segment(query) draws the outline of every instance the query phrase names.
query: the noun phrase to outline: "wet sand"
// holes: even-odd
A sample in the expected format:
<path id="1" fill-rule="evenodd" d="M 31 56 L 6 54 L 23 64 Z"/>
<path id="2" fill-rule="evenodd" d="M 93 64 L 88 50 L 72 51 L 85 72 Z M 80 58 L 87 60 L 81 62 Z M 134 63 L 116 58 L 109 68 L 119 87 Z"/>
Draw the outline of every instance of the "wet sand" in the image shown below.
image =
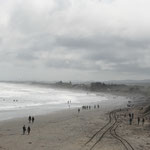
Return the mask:
<path id="1" fill-rule="evenodd" d="M 33 124 L 28 122 L 28 117 L 25 118 L 9 120 L 9 121 L 0 122 L 0 150 L 63 150 L 91 150 L 89 149 L 98 150 L 134 150 L 150 150 L 150 135 L 149 128 L 150 124 L 149 119 L 145 120 L 145 124 L 143 126 L 140 121 L 140 125 L 137 124 L 137 118 L 141 111 L 139 106 L 134 107 L 126 109 L 126 104 L 128 104 L 128 101 L 120 102 L 116 95 L 113 101 L 101 102 L 99 108 L 94 109 L 94 104 L 90 106 L 92 106 L 91 110 L 81 110 L 79 114 L 76 109 L 69 109 L 61 111 L 46 115 L 36 116 Z M 22 125 L 31 126 L 31 131 L 30 135 L 22 135 Z M 133 125 L 129 125 L 129 120 L 128 113 L 134 113 L 134 118 L 132 124 Z M 139 116 L 142 117 L 142 114 Z"/>

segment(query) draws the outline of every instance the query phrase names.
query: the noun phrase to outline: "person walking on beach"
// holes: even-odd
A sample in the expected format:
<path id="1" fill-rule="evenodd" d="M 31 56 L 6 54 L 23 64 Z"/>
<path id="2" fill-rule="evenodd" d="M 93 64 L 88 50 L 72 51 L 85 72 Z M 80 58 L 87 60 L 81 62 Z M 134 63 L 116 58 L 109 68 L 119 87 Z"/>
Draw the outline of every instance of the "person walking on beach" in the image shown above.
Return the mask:
<path id="1" fill-rule="evenodd" d="M 134 113 L 132 113 L 132 119 L 134 119 Z"/>
<path id="2" fill-rule="evenodd" d="M 35 120 L 33 116 L 32 118 L 32 123 L 34 123 L 34 119 Z"/>
<path id="3" fill-rule="evenodd" d="M 78 108 L 78 113 L 80 113 L 80 108 Z"/>
<path id="4" fill-rule="evenodd" d="M 129 117 L 131 118 L 131 113 L 129 113 Z"/>
<path id="5" fill-rule="evenodd" d="M 29 125 L 27 129 L 28 134 L 29 136 L 31 129 Z"/>
<path id="6" fill-rule="evenodd" d="M 129 124 L 132 125 L 132 118 L 130 116 L 129 120 Z"/>
<path id="7" fill-rule="evenodd" d="M 140 122 L 140 117 L 138 117 L 138 126 Z"/>
<path id="8" fill-rule="evenodd" d="M 25 134 L 26 130 L 25 124 L 23 127 L 23 136 Z"/>
<path id="9" fill-rule="evenodd" d="M 66 102 L 68 103 L 68 107 L 70 108 L 70 101 Z"/>
<path id="10" fill-rule="evenodd" d="M 29 123 L 31 123 L 31 116 L 28 117 Z"/>
<path id="11" fill-rule="evenodd" d="M 143 117 L 142 121 L 142 125 L 144 125 L 145 119 Z"/>

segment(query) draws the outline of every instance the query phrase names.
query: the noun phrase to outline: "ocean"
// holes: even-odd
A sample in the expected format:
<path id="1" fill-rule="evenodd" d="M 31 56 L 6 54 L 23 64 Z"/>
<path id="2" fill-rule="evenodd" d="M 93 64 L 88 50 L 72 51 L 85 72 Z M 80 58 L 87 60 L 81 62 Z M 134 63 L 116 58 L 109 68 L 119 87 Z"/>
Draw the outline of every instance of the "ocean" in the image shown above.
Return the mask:
<path id="1" fill-rule="evenodd" d="M 101 101 L 108 100 L 105 96 L 94 93 L 83 91 L 73 91 L 64 89 L 59 89 L 48 87 L 40 86 L 35 84 L 35 85 L 23 83 L 8 83 L 0 82 L 0 120 L 6 120 L 16 118 L 25 117 L 31 115 L 33 116 L 38 115 L 45 114 L 56 111 L 60 110 L 73 108 L 77 107 L 81 107 L 83 105 L 87 105 L 91 103 L 98 103 Z M 70 105 L 67 101 L 71 101 Z"/>

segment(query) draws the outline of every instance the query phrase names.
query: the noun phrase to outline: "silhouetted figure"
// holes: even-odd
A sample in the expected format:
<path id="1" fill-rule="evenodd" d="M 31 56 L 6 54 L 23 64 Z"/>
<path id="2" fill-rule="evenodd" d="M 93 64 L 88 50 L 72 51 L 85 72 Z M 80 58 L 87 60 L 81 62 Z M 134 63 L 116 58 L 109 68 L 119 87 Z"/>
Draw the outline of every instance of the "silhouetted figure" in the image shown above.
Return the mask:
<path id="1" fill-rule="evenodd" d="M 78 113 L 80 113 L 80 109 L 78 107 Z"/>
<path id="2" fill-rule="evenodd" d="M 32 118 L 32 122 L 33 124 L 35 120 L 33 116 Z"/>
<path id="3" fill-rule="evenodd" d="M 99 105 L 97 105 L 98 110 L 99 109 Z"/>
<path id="4" fill-rule="evenodd" d="M 145 119 L 143 117 L 142 121 L 142 125 L 144 125 Z"/>
<path id="5" fill-rule="evenodd" d="M 69 109 L 71 105 L 71 101 L 66 102 L 68 103 L 68 104 Z"/>
<path id="6" fill-rule="evenodd" d="M 138 117 L 138 126 L 140 122 L 140 117 Z"/>
<path id="7" fill-rule="evenodd" d="M 131 118 L 131 113 L 129 113 L 129 117 Z"/>
<path id="8" fill-rule="evenodd" d="M 132 118 L 130 116 L 129 120 L 129 124 L 132 125 Z"/>
<path id="9" fill-rule="evenodd" d="M 31 129 L 29 125 L 27 129 L 28 134 L 29 136 Z"/>
<path id="10" fill-rule="evenodd" d="M 31 116 L 28 117 L 29 123 L 31 123 Z"/>
<path id="11" fill-rule="evenodd" d="M 94 105 L 94 109 L 96 109 L 96 105 Z"/>
<path id="12" fill-rule="evenodd" d="M 25 124 L 23 127 L 23 136 L 25 134 L 26 130 Z"/>
<path id="13" fill-rule="evenodd" d="M 132 119 L 134 119 L 134 113 L 132 113 L 131 117 L 132 115 Z"/>

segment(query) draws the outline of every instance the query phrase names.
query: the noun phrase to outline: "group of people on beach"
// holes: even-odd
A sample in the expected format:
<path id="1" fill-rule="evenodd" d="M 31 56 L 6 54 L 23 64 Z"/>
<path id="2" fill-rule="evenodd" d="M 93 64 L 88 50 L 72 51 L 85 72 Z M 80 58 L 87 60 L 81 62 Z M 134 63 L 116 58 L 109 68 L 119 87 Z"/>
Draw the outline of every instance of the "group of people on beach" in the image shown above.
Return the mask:
<path id="1" fill-rule="evenodd" d="M 34 117 L 32 116 L 33 117 L 29 116 L 28 119 L 29 123 L 32 123 L 30 122 L 34 123 Z"/>
<path id="2" fill-rule="evenodd" d="M 89 105 L 85 106 L 86 105 L 82 106 L 82 110 L 89 110 L 93 107 L 92 106 L 87 106 Z M 99 103 L 98 105 L 94 105 L 93 108 L 95 109 L 98 108 L 99 109 L 100 108 Z M 80 108 L 78 108 L 78 113 L 80 113 Z"/>
<path id="3" fill-rule="evenodd" d="M 29 125 L 27 128 L 27 130 L 25 125 L 24 124 L 23 129 L 23 135 L 26 133 L 26 129 L 28 134 L 29 136 L 31 129 Z"/>
<path id="4" fill-rule="evenodd" d="M 88 110 L 89 108 L 89 111 L 92 107 L 93 106 L 82 106 L 82 110 Z M 93 108 L 95 109 L 98 108 L 99 110 L 100 106 L 98 105 L 94 105 Z"/>
<path id="5" fill-rule="evenodd" d="M 134 113 L 129 113 L 129 123 L 131 126 L 134 118 Z M 139 126 L 141 119 L 140 117 L 137 117 L 137 122 Z M 142 118 L 142 125 L 144 125 L 145 119 L 146 118 Z"/>
<path id="6" fill-rule="evenodd" d="M 26 132 L 26 130 L 28 135 L 29 135 L 31 131 L 31 127 L 29 125 L 26 129 L 26 126 L 24 124 L 22 128 L 23 130 L 23 136 Z M 34 123 L 34 119 L 35 120 L 33 116 L 29 116 L 28 119 L 29 123 L 32 123 L 30 122 Z"/>

